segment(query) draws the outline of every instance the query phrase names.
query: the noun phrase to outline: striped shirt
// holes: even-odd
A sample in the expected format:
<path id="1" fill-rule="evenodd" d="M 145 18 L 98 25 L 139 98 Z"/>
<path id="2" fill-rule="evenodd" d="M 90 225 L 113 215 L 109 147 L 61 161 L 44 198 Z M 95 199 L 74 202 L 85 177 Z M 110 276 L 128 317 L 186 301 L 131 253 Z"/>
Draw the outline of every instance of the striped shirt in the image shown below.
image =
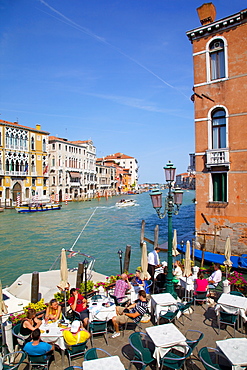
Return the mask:
<path id="1" fill-rule="evenodd" d="M 138 300 L 135 307 L 129 311 L 131 312 L 129 313 L 133 313 L 138 312 L 140 315 L 134 318 L 133 320 L 136 324 L 137 323 L 141 320 L 143 316 L 146 312 L 148 307 L 147 306 L 147 302 L 145 301 L 141 301 L 139 298 Z"/>

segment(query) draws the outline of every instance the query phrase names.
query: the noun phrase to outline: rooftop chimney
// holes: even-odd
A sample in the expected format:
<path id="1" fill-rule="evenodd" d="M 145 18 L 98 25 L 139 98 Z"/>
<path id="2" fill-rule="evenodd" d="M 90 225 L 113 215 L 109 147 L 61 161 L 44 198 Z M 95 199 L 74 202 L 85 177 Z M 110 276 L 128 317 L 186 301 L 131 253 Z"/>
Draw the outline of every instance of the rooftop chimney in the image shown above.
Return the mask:
<path id="1" fill-rule="evenodd" d="M 210 2 L 211 3 L 205 3 L 199 7 L 198 6 L 197 11 L 201 24 L 204 25 L 214 22 L 216 15 L 216 10 L 214 4 Z"/>
<path id="2" fill-rule="evenodd" d="M 36 130 L 41 130 L 41 125 L 40 124 L 36 124 Z"/>

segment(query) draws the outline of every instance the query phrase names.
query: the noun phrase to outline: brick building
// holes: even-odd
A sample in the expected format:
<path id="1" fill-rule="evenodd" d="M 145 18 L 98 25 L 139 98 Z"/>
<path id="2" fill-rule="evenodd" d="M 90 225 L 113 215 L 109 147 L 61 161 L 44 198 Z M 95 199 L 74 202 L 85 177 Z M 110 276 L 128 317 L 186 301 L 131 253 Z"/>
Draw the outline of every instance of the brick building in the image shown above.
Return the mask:
<path id="1" fill-rule="evenodd" d="M 195 217 L 197 240 L 202 243 L 206 243 L 206 249 L 211 250 L 215 244 L 217 252 L 223 252 L 227 235 L 231 237 L 232 252 L 236 254 L 246 253 L 247 241 L 247 109 L 246 101 L 247 91 L 247 9 L 219 20 L 215 21 L 215 9 L 213 3 L 207 3 L 197 9 L 201 23 L 200 27 L 187 32 L 187 35 L 193 46 L 194 82 L 192 101 L 194 101 L 195 121 L 196 210 Z"/>

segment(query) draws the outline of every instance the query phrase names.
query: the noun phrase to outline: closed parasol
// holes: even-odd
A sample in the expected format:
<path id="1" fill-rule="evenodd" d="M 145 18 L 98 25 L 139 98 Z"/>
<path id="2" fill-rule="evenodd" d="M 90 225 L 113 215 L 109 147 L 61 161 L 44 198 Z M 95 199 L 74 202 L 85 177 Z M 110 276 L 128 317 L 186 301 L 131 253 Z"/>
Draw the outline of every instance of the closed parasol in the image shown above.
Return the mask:
<path id="1" fill-rule="evenodd" d="M 175 228 L 174 231 L 173 238 L 172 251 L 172 255 L 175 257 L 180 254 L 179 253 L 177 250 L 177 232 Z"/>
<path id="2" fill-rule="evenodd" d="M 63 290 L 64 290 L 69 287 L 68 280 L 68 274 L 67 263 L 66 252 L 64 248 L 63 248 L 61 252 L 61 256 L 60 271 L 60 275 L 61 279 L 59 287 Z"/>
<path id="3" fill-rule="evenodd" d="M 231 267 L 232 265 L 232 263 L 230 259 L 231 255 L 231 248 L 230 237 L 228 236 L 226 240 L 225 249 L 225 255 L 226 261 L 225 259 L 224 264 L 226 267 L 226 280 L 227 278 L 227 267 Z"/>
<path id="4" fill-rule="evenodd" d="M 187 241 L 186 246 L 185 258 L 184 263 L 184 270 L 183 274 L 185 277 L 189 277 L 192 273 L 191 266 L 190 249 L 190 243 L 191 242 Z"/>
<path id="5" fill-rule="evenodd" d="M 147 247 L 145 241 L 142 246 L 141 264 L 141 265 L 143 277 L 145 279 L 149 279 L 150 277 L 148 272 L 147 271 L 148 266 L 147 251 Z"/>

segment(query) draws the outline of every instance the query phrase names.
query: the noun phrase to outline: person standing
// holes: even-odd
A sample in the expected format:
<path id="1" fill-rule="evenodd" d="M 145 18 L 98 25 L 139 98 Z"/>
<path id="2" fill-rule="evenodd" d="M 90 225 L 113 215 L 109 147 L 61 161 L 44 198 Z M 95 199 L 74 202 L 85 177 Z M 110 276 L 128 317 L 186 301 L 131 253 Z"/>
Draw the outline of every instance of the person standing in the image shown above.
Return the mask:
<path id="1" fill-rule="evenodd" d="M 150 275 L 152 281 L 154 282 L 154 279 L 155 269 L 162 266 L 160 263 L 158 252 L 159 253 L 161 248 L 157 247 L 155 249 L 148 254 L 148 272 Z"/>

